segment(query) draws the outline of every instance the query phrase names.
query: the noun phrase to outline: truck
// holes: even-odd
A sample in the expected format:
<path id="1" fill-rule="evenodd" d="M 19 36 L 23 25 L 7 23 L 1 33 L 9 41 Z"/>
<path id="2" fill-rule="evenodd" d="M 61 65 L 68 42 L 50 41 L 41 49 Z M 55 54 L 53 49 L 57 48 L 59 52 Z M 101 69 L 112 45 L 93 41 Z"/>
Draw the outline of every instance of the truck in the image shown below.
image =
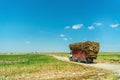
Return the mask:
<path id="1" fill-rule="evenodd" d="M 93 60 L 97 58 L 97 55 L 99 51 L 100 46 L 98 42 L 88 41 L 84 42 L 81 42 L 73 43 L 69 45 L 70 51 L 70 52 L 69 56 L 70 54 L 69 59 L 70 61 L 81 62 L 89 63 L 93 63 Z"/>

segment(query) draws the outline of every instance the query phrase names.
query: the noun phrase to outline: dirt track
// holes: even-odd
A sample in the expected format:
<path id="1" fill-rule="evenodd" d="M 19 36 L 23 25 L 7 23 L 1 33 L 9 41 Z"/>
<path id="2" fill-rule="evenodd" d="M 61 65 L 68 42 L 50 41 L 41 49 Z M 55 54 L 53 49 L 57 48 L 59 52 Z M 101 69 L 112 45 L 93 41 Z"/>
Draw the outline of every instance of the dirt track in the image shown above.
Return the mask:
<path id="1" fill-rule="evenodd" d="M 113 72 L 120 77 L 120 64 L 115 64 L 103 63 L 99 63 L 87 64 L 81 63 L 73 62 L 71 63 L 79 64 L 87 66 L 91 66 L 97 68 L 99 68 L 109 70 Z M 70 62 L 68 58 L 67 57 L 55 56 L 54 56 L 56 59 L 64 61 Z"/>

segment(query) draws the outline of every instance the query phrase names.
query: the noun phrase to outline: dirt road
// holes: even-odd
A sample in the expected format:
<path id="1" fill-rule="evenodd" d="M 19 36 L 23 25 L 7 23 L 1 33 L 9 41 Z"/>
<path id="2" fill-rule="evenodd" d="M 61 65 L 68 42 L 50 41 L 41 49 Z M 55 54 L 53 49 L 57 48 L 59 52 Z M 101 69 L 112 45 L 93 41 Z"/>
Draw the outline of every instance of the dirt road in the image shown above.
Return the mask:
<path id="1" fill-rule="evenodd" d="M 103 63 L 99 63 L 87 64 L 81 63 L 73 62 L 71 63 L 79 64 L 87 66 L 92 66 L 92 67 L 104 69 L 109 70 L 113 72 L 118 76 L 119 76 L 120 79 L 120 64 L 115 64 Z M 70 62 L 68 58 L 67 57 L 55 56 L 54 56 L 56 59 L 64 61 Z"/>

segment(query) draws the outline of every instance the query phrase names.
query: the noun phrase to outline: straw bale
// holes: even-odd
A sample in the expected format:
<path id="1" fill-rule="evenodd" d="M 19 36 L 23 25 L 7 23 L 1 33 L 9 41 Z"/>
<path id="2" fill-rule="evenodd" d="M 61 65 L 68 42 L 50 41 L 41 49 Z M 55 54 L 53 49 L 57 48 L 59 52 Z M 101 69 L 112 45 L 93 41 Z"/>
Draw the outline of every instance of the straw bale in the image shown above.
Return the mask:
<path id="1" fill-rule="evenodd" d="M 87 54 L 92 53 L 98 53 L 99 51 L 99 43 L 97 42 L 89 41 L 85 41 L 87 42 L 82 42 L 74 43 L 69 45 L 70 50 L 81 50 L 86 52 Z"/>

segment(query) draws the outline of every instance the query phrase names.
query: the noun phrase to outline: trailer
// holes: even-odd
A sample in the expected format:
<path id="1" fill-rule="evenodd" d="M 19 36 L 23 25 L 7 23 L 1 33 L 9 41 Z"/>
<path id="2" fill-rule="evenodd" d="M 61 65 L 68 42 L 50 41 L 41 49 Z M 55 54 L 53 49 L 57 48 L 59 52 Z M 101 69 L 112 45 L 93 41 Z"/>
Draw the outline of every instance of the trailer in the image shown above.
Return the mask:
<path id="1" fill-rule="evenodd" d="M 89 41 L 85 41 L 87 42 L 82 42 L 70 44 L 69 47 L 71 51 L 70 52 L 70 56 L 69 57 L 70 61 L 80 62 L 93 63 L 93 60 L 97 58 L 97 55 L 99 51 L 99 43 L 97 42 Z"/>

